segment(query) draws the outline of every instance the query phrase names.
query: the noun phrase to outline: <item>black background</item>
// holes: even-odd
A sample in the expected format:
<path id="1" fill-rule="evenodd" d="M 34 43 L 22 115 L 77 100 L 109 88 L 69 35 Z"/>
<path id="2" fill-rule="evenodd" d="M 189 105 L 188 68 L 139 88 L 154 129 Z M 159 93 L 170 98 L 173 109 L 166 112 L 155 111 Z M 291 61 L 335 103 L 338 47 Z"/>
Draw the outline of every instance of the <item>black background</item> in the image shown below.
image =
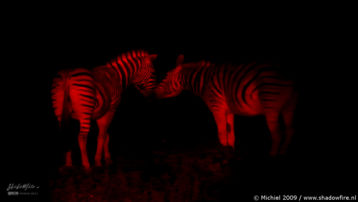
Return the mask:
<path id="1" fill-rule="evenodd" d="M 65 141 L 58 135 L 56 121 L 50 104 L 50 87 L 52 78 L 58 70 L 65 68 L 83 67 L 90 68 L 103 64 L 123 52 L 134 49 L 143 49 L 160 55 L 154 63 L 160 81 L 167 71 L 173 68 L 178 54 L 184 54 L 187 62 L 205 59 L 218 63 L 238 63 L 255 61 L 279 64 L 286 72 L 297 80 L 300 97 L 296 120 L 297 133 L 286 162 L 274 165 L 259 157 L 269 149 L 269 138 L 261 134 L 268 134 L 263 117 L 235 117 L 235 128 L 237 135 L 237 147 L 248 156 L 249 162 L 238 169 L 238 173 L 247 172 L 254 179 L 240 178 L 245 185 L 253 192 L 256 186 L 272 187 L 271 191 L 287 190 L 308 193 L 352 193 L 352 186 L 348 183 L 356 180 L 355 151 L 354 132 L 347 130 L 348 121 L 339 112 L 344 103 L 345 90 L 335 85 L 341 83 L 342 78 L 331 79 L 326 68 L 311 64 L 312 53 L 309 47 L 296 46 L 302 39 L 298 36 L 293 37 L 283 36 L 281 27 L 268 26 L 253 32 L 244 33 L 251 28 L 241 27 L 230 23 L 216 27 L 206 25 L 190 27 L 180 26 L 170 29 L 165 26 L 159 27 L 143 27 L 134 31 L 132 27 L 118 25 L 106 26 L 99 29 L 90 26 L 85 29 L 81 27 L 52 26 L 47 29 L 25 28 L 26 34 L 18 33 L 8 40 L 10 56 L 6 58 L 8 62 L 2 74 L 4 84 L 3 97 L 6 116 L 4 124 L 2 147 L 6 166 L 4 186 L 10 183 L 39 183 L 46 190 L 47 179 L 63 161 L 62 155 Z M 217 144 L 216 127 L 210 112 L 199 98 L 186 93 L 171 99 L 149 102 L 133 88 L 129 88 L 123 96 L 123 100 L 110 130 L 113 137 L 111 147 L 114 156 L 126 153 L 141 155 L 154 149 L 194 149 L 204 146 Z M 89 136 L 92 146 L 95 138 Z M 237 190 L 234 185 L 231 190 Z"/>

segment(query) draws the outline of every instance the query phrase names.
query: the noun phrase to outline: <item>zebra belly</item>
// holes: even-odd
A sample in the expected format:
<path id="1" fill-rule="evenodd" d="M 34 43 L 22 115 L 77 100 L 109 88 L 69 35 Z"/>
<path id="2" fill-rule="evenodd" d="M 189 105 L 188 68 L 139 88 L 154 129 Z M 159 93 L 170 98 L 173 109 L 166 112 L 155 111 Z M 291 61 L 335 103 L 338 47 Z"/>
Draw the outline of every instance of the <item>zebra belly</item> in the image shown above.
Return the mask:
<path id="1" fill-rule="evenodd" d="M 254 116 L 261 115 L 263 114 L 263 110 L 261 105 L 259 104 L 261 103 L 256 103 L 252 105 L 245 105 L 241 106 L 241 105 L 228 104 L 229 108 L 231 112 L 237 115 L 248 116 Z"/>
<path id="2" fill-rule="evenodd" d="M 238 103 L 231 99 L 228 99 L 228 106 L 233 113 L 238 115 L 247 116 L 253 116 L 262 115 L 263 113 L 263 108 L 258 97 L 257 93 L 252 95 L 247 95 L 246 98 L 245 102 L 239 100 L 240 102 Z M 241 94 L 237 94 L 237 96 L 241 96 Z"/>

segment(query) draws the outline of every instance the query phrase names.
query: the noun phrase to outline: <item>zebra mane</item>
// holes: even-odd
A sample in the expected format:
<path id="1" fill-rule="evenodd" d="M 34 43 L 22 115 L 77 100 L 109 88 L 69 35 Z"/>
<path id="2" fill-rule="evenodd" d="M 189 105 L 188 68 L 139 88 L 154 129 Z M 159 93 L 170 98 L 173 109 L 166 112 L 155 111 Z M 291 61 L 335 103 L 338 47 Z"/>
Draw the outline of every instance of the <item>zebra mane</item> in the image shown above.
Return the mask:
<path id="1" fill-rule="evenodd" d="M 133 58 L 138 58 L 147 56 L 150 54 L 146 51 L 142 50 L 131 50 L 133 51 L 129 51 L 122 53 L 115 58 L 110 61 L 109 63 L 112 63 L 118 60 L 119 59 L 124 58 L 128 58 L 128 56 L 132 57 Z"/>

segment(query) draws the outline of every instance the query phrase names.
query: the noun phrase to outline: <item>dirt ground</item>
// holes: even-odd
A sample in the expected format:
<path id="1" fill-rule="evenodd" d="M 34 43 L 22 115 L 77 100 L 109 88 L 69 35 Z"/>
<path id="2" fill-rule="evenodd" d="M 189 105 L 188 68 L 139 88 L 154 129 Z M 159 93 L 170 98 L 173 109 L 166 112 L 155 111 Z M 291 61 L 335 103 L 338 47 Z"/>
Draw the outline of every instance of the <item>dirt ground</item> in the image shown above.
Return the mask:
<path id="1" fill-rule="evenodd" d="M 93 167 L 90 172 L 85 172 L 81 167 L 77 158 L 77 164 L 69 169 L 61 167 L 48 178 L 51 201 L 153 201 L 157 202 L 196 201 L 254 201 L 254 196 L 272 195 L 325 194 L 339 191 L 343 194 L 353 188 L 344 182 L 350 172 L 330 174 L 330 167 L 314 156 L 310 159 L 306 156 L 292 154 L 287 156 L 272 158 L 261 155 L 244 155 L 216 146 L 209 146 L 186 148 L 182 147 L 172 148 L 159 148 L 139 151 L 134 148 L 130 151 L 126 148 L 112 156 L 113 164 L 109 166 Z"/>
<path id="2" fill-rule="evenodd" d="M 52 201 L 175 201 L 219 201 L 225 197 L 225 189 L 230 183 L 233 173 L 233 167 L 234 157 L 228 153 L 220 152 L 216 149 L 204 149 L 204 150 L 193 152 L 187 152 L 183 151 L 170 153 L 157 151 L 143 157 L 134 156 L 118 156 L 111 166 L 97 167 L 86 173 L 78 166 L 63 169 L 55 176 L 50 180 L 51 198 Z"/>

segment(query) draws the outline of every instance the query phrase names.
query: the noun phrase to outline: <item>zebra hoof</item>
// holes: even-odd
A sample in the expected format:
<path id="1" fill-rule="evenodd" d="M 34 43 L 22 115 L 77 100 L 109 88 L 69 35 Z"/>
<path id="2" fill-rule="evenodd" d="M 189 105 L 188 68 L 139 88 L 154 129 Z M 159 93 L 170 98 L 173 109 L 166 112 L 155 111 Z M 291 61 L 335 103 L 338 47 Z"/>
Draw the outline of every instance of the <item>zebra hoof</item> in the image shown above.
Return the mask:
<path id="1" fill-rule="evenodd" d="M 85 174 L 90 174 L 92 172 L 92 168 L 90 167 L 83 167 L 82 169 Z"/>
<path id="2" fill-rule="evenodd" d="M 102 163 L 99 161 L 100 162 L 95 162 L 95 166 L 98 167 L 102 167 Z"/>
<path id="3" fill-rule="evenodd" d="M 110 158 L 106 158 L 105 161 L 105 165 L 108 166 L 112 165 L 113 163 L 111 159 Z"/>
<path id="4" fill-rule="evenodd" d="M 269 154 L 271 158 L 272 157 L 273 158 L 278 156 L 278 152 L 275 150 L 271 150 Z"/>
<path id="5" fill-rule="evenodd" d="M 61 166 L 58 170 L 59 173 L 63 175 L 67 175 L 73 172 L 74 168 L 71 164 L 71 166 L 66 165 L 62 165 L 64 166 Z"/>
<path id="6" fill-rule="evenodd" d="M 61 172 L 65 171 L 70 169 L 72 167 L 65 165 L 62 166 L 58 168 L 60 169 L 57 169 Z"/>
<path id="7" fill-rule="evenodd" d="M 287 156 L 287 152 L 285 151 L 280 151 L 278 155 L 283 157 Z"/>
<path id="8" fill-rule="evenodd" d="M 232 147 L 228 146 L 220 146 L 219 149 L 219 153 L 221 153 L 221 155 L 228 158 L 228 157 L 232 157 L 234 153 L 234 149 Z"/>

